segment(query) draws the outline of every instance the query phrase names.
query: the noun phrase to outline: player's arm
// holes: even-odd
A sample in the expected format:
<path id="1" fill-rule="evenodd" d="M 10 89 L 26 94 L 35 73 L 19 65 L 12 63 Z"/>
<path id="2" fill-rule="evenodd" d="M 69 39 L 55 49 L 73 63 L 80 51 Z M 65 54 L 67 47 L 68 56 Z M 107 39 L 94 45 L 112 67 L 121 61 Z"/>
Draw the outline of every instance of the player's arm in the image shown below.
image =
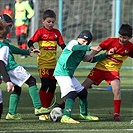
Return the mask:
<path id="1" fill-rule="evenodd" d="M 34 54 L 40 55 L 41 53 L 41 51 L 40 50 L 35 48 L 33 44 L 35 43 L 31 40 L 28 41 L 28 46 L 31 52 L 36 53 Z"/>
<path id="2" fill-rule="evenodd" d="M 6 70 L 4 62 L 1 60 L 0 61 L 0 72 L 3 78 L 4 82 L 10 82 L 10 79 L 8 74 Z"/>
<path id="3" fill-rule="evenodd" d="M 110 50 L 105 52 L 105 53 L 95 56 L 94 57 L 92 61 L 90 62 L 93 63 L 94 63 L 102 60 L 106 58 L 107 56 L 115 54 L 114 53 L 114 49 L 112 47 Z"/>
<path id="4" fill-rule="evenodd" d="M 67 46 L 64 44 L 59 45 L 61 48 L 62 50 Z"/>
<path id="5" fill-rule="evenodd" d="M 3 80 L 7 85 L 7 91 L 9 92 L 10 91 L 14 91 L 14 86 L 12 82 L 11 82 L 8 74 L 6 70 L 4 62 L 1 60 L 0 61 L 0 72 L 3 78 Z"/>
<path id="6" fill-rule="evenodd" d="M 9 47 L 11 50 L 13 54 L 19 54 L 26 55 L 30 55 L 30 50 L 24 50 L 17 47 L 13 45 L 9 45 Z"/>
<path id="7" fill-rule="evenodd" d="M 26 10 L 28 13 L 27 18 L 30 19 L 34 16 L 34 11 L 31 7 L 30 4 L 27 3 L 26 6 Z"/>

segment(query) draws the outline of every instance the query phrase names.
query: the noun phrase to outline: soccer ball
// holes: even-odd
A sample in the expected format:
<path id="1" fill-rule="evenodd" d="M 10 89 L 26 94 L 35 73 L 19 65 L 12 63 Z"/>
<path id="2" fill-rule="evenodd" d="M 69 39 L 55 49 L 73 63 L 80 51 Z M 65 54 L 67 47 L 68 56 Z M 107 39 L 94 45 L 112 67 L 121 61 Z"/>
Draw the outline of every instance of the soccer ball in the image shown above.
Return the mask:
<path id="1" fill-rule="evenodd" d="M 59 107 L 55 107 L 55 109 L 54 107 L 50 113 L 50 119 L 54 122 L 56 122 L 60 120 L 63 114 L 62 113 L 62 109 Z"/>

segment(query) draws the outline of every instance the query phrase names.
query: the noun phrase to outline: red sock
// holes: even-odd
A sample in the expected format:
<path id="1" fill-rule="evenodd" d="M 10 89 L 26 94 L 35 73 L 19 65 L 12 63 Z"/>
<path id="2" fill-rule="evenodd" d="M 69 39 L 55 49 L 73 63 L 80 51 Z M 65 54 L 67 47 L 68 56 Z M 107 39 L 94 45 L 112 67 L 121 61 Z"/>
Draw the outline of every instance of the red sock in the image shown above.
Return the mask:
<path id="1" fill-rule="evenodd" d="M 41 102 L 43 107 L 44 107 L 45 103 L 46 91 L 42 90 L 40 90 L 39 93 Z"/>
<path id="2" fill-rule="evenodd" d="M 22 49 L 22 46 L 20 45 L 18 45 L 18 48 Z"/>
<path id="3" fill-rule="evenodd" d="M 121 100 L 114 100 L 114 115 L 115 113 L 120 114 L 120 110 Z"/>
<path id="4" fill-rule="evenodd" d="M 43 101 L 44 105 L 43 103 L 44 106 L 42 107 L 48 108 L 50 106 L 54 96 L 54 93 L 48 92 L 47 91 L 45 98 L 44 103 Z"/>
<path id="5" fill-rule="evenodd" d="M 21 48 L 22 46 L 22 49 L 26 50 L 27 48 L 27 44 L 22 44 Z"/>

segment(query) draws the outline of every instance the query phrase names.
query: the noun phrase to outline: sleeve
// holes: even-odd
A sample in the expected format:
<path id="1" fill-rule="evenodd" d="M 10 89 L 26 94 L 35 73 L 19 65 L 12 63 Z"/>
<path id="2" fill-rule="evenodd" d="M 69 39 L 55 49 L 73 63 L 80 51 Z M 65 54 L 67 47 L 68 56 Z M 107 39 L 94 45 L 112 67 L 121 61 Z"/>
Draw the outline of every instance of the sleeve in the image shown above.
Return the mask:
<path id="1" fill-rule="evenodd" d="M 11 50 L 13 54 L 17 54 L 30 55 L 30 51 L 28 50 L 24 50 L 16 47 L 12 45 L 9 45 L 10 49 Z"/>
<path id="2" fill-rule="evenodd" d="M 111 40 L 113 39 L 109 38 L 105 40 L 100 43 L 99 45 L 102 49 L 103 50 L 107 50 L 109 46 L 109 44 L 113 41 Z"/>
<path id="3" fill-rule="evenodd" d="M 66 46 L 67 45 L 63 44 L 59 46 L 61 47 L 62 51 Z"/>
<path id="4" fill-rule="evenodd" d="M 31 41 L 35 43 L 35 42 L 39 42 L 41 40 L 42 34 L 41 29 L 40 29 L 36 30 L 36 31 L 32 37 L 30 39 Z"/>
<path id="5" fill-rule="evenodd" d="M 26 4 L 25 8 L 28 13 L 27 18 L 30 19 L 34 16 L 34 11 L 31 7 L 29 3 L 26 2 Z"/>
<path id="6" fill-rule="evenodd" d="M 1 60 L 0 61 L 0 72 L 3 77 L 3 81 L 5 82 L 9 82 L 10 80 L 9 76 L 6 70 L 4 62 Z"/>
<path id="7" fill-rule="evenodd" d="M 7 66 L 8 61 L 9 47 L 7 46 L 2 46 L 4 47 L 0 48 L 0 60 L 3 61 Z"/>
<path id="8" fill-rule="evenodd" d="M 71 40 L 67 45 L 67 49 L 71 51 L 79 51 L 77 50 L 85 51 L 89 51 L 91 46 L 85 45 L 84 46 L 79 44 L 77 40 Z"/>
<path id="9" fill-rule="evenodd" d="M 72 51 L 79 51 L 77 50 L 86 51 L 90 51 L 91 49 L 90 50 L 91 46 L 84 45 L 86 46 L 80 45 L 76 45 L 72 47 Z"/>
<path id="10" fill-rule="evenodd" d="M 105 53 L 95 56 L 91 62 L 92 63 L 94 63 L 102 60 L 106 58 L 106 51 Z"/>
<path id="11" fill-rule="evenodd" d="M 32 47 L 34 48 L 34 44 L 33 46 L 34 42 L 31 40 L 29 40 L 27 44 L 29 48 Z"/>
<path id="12" fill-rule="evenodd" d="M 64 44 L 65 44 L 64 41 L 64 40 L 59 30 L 57 30 L 58 38 L 57 42 L 59 46 L 60 46 Z"/>

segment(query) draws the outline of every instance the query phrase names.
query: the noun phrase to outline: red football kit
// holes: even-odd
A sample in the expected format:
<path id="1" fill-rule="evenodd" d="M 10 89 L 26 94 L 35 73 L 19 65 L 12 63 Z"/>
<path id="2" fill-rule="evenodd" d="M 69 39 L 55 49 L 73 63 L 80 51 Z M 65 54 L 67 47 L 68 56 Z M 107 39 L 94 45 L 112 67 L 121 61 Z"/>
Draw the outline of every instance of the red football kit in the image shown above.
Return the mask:
<path id="1" fill-rule="evenodd" d="M 94 83 L 97 85 L 98 85 L 104 80 L 106 80 L 110 85 L 110 82 L 114 80 L 115 79 L 120 79 L 119 76 L 119 71 L 121 67 L 123 62 L 127 59 L 128 56 L 131 57 L 133 56 L 133 44 L 130 42 L 126 43 L 128 44 L 122 45 L 119 43 L 119 39 L 117 38 L 107 38 L 109 39 L 102 41 L 104 42 L 101 42 L 99 46 L 103 49 L 101 50 L 107 50 L 107 51 L 111 49 L 112 48 L 114 48 L 114 54 L 110 56 L 108 56 L 104 59 L 103 60 L 98 62 L 94 68 L 87 77 L 96 82 Z"/>

